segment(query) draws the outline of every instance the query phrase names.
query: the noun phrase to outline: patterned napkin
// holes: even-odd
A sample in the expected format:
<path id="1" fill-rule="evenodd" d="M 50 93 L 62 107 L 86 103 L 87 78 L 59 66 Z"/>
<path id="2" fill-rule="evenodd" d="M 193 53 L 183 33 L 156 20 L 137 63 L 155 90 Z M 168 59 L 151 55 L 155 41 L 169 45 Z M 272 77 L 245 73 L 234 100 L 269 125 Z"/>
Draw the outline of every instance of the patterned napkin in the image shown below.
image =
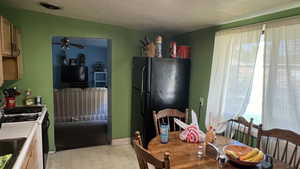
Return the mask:
<path id="1" fill-rule="evenodd" d="M 175 123 L 183 129 L 185 130 L 179 134 L 181 135 L 179 136 L 181 140 L 191 143 L 194 143 L 203 142 L 205 138 L 205 133 L 199 129 L 198 122 L 198 120 L 195 112 L 193 110 L 191 111 L 192 123 L 189 125 L 187 124 L 178 119 L 175 118 Z"/>

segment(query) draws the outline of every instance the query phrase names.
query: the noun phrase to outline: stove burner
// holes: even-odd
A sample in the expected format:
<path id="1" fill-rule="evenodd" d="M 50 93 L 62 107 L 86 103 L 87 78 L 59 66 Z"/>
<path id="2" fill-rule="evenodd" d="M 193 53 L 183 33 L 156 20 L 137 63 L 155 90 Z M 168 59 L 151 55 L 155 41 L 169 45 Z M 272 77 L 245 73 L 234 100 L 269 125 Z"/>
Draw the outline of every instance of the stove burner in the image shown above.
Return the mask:
<path id="1" fill-rule="evenodd" d="M 39 118 L 39 114 L 36 114 L 32 115 L 24 115 L 8 116 L 4 116 L 3 121 L 3 123 L 16 122 L 30 121 L 34 121 L 38 119 Z"/>
<path id="2" fill-rule="evenodd" d="M 8 109 L 6 107 L 4 110 L 5 115 L 6 114 L 17 114 L 32 113 L 37 113 L 42 111 L 43 107 L 41 106 L 22 106 L 18 107 Z"/>

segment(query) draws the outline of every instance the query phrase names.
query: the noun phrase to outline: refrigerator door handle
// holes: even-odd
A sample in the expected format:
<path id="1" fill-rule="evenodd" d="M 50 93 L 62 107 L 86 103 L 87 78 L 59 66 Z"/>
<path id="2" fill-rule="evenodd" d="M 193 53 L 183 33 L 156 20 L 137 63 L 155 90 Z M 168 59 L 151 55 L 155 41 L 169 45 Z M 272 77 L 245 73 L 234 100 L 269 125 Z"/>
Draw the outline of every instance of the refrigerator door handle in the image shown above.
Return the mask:
<path id="1" fill-rule="evenodd" d="M 143 95 L 144 89 L 144 83 L 143 85 L 144 81 L 144 73 L 146 66 L 144 65 L 142 69 L 142 73 L 141 71 L 142 75 L 141 78 L 142 76 L 141 80 L 142 78 L 141 85 L 141 97 Z"/>
<path id="2" fill-rule="evenodd" d="M 144 103 L 141 98 L 140 105 L 141 103 L 141 108 L 140 113 L 143 118 L 144 116 Z"/>
<path id="3" fill-rule="evenodd" d="M 146 66 L 144 65 L 142 69 L 142 70 L 141 74 L 142 72 L 141 79 L 142 79 L 141 82 L 141 87 L 140 96 L 143 97 L 144 93 L 144 83 L 143 85 L 144 81 L 144 73 Z M 144 111 L 143 113 L 144 109 L 144 99 L 142 99 L 144 98 L 140 99 L 141 103 L 141 109 L 140 114 L 141 112 L 142 117 L 144 117 Z"/>

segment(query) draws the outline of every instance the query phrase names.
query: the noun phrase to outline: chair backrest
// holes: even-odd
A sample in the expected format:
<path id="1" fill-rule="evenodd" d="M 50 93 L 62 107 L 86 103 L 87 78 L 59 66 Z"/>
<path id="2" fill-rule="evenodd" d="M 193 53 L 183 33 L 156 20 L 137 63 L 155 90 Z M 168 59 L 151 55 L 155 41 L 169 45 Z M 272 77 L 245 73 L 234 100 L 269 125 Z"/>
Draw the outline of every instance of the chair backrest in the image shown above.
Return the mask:
<path id="1" fill-rule="evenodd" d="M 155 126 L 156 134 L 159 135 L 160 133 L 160 129 L 159 131 L 160 125 L 161 123 L 165 123 L 169 124 L 170 130 L 171 131 L 179 131 L 182 129 L 174 122 L 174 118 L 178 118 L 180 120 L 184 122 L 187 122 L 188 110 L 189 109 L 186 109 L 186 113 L 178 111 L 180 110 L 174 109 L 163 109 L 165 110 L 157 111 L 159 112 L 153 111 L 153 117 Z"/>
<path id="2" fill-rule="evenodd" d="M 236 118 L 238 119 L 232 119 L 228 121 L 228 125 L 225 134 L 226 137 L 232 138 L 241 142 L 245 144 L 250 145 L 251 133 L 253 122 L 253 118 L 250 119 L 250 122 L 248 122 L 245 118 L 241 117 Z"/>
<path id="3" fill-rule="evenodd" d="M 300 146 L 300 135 L 294 132 L 289 130 L 279 129 L 264 130 L 262 129 L 262 125 L 260 125 L 258 130 L 257 147 L 261 149 L 264 153 L 268 154 L 274 158 L 278 160 L 283 162 L 291 167 L 297 168 L 298 169 L 300 166 L 300 156 L 298 147 Z"/>
<path id="4" fill-rule="evenodd" d="M 141 137 L 139 132 L 137 131 L 135 135 L 134 147 L 137 157 L 140 168 L 141 169 L 148 169 L 148 163 L 152 164 L 156 169 L 170 169 L 170 155 L 167 151 L 164 155 L 164 161 L 162 161 L 156 158 L 149 152 L 145 149 L 143 147 Z"/>

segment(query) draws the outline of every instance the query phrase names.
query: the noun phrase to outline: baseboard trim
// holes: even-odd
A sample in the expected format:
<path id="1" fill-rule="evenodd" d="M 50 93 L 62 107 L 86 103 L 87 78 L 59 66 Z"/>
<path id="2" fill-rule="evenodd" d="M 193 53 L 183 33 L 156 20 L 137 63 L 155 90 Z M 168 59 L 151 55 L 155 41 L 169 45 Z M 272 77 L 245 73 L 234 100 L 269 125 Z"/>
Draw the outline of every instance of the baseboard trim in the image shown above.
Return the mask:
<path id="1" fill-rule="evenodd" d="M 130 137 L 125 137 L 127 138 L 122 138 L 112 139 L 112 145 L 126 145 L 130 144 L 130 140 L 131 141 Z"/>

